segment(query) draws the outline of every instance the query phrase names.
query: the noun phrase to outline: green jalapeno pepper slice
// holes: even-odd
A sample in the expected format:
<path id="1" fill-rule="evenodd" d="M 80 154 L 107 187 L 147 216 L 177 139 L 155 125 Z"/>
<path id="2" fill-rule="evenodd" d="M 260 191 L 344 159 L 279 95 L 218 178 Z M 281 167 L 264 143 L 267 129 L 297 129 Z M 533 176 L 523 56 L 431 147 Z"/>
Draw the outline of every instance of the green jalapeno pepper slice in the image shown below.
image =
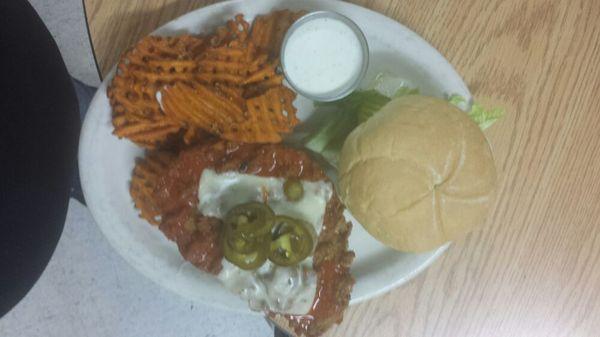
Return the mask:
<path id="1" fill-rule="evenodd" d="M 268 205 L 258 202 L 251 202 L 239 205 L 230 210 L 226 215 L 224 219 L 224 224 L 235 232 L 248 233 L 252 233 L 256 235 L 265 235 L 269 233 L 273 224 L 274 213 Z"/>
<path id="2" fill-rule="evenodd" d="M 246 253 L 243 253 L 237 250 L 233 247 L 225 234 L 225 238 L 223 240 L 223 252 L 224 256 L 228 261 L 242 269 L 247 270 L 254 270 L 263 265 L 267 258 L 268 252 L 268 246 L 264 239 L 258 241 L 255 246 L 256 250 L 250 250 Z"/>
<path id="3" fill-rule="evenodd" d="M 298 201 L 303 197 L 304 191 L 303 186 L 300 180 L 292 178 L 285 180 L 283 187 L 286 198 L 291 201 Z"/>
<path id="4" fill-rule="evenodd" d="M 285 216 L 276 216 L 271 234 L 271 239 L 269 255 L 269 260 L 280 266 L 292 266 L 302 261 L 312 252 L 313 244 L 313 238 L 308 227 L 306 227 L 311 225 L 300 220 Z"/>
<path id="5" fill-rule="evenodd" d="M 268 255 L 269 237 L 274 218 L 274 213 L 267 205 L 257 202 L 251 202 L 245 204 L 239 205 L 230 210 L 224 218 L 223 225 L 222 245 L 224 257 L 230 262 L 242 269 L 249 270 L 253 270 L 259 268 L 266 260 Z"/>

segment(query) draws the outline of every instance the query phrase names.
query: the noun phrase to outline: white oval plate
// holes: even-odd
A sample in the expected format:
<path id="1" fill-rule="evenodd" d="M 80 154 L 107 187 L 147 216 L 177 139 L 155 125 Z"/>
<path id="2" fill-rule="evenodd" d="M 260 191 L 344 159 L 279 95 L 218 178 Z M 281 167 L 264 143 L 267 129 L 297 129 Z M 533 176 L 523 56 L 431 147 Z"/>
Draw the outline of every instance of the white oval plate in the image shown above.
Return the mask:
<path id="1" fill-rule="evenodd" d="M 103 81 L 91 103 L 82 128 L 79 151 L 79 164 L 82 187 L 89 209 L 100 228 L 110 243 L 135 269 L 162 286 L 188 299 L 203 302 L 214 306 L 248 313 L 247 304 L 221 286 L 215 278 L 196 269 L 182 259 L 175 244 L 171 242 L 156 228 L 139 218 L 128 191 L 128 187 L 135 158 L 143 154 L 142 150 L 127 140 L 120 140 L 112 135 L 111 109 L 105 93 L 115 70 Z M 365 84 L 380 72 L 387 72 L 404 79 L 412 86 L 420 88 L 422 93 L 440 97 L 449 94 L 459 94 L 470 100 L 470 93 L 460 77 L 453 68 L 435 49 L 413 32 L 397 22 L 376 12 L 351 4 L 339 1 L 307 0 L 295 0 L 281 1 L 276 0 L 244 1 L 240 0 L 220 3 L 193 11 L 167 24 L 156 31 L 155 35 L 171 35 L 207 32 L 239 13 L 245 14 L 247 20 L 251 21 L 257 14 L 267 13 L 274 9 L 288 8 L 294 10 L 327 10 L 339 12 L 355 21 L 365 33 L 370 47 L 371 61 Z M 357 255 L 351 271 L 357 281 L 352 294 L 351 304 L 357 303 L 381 294 L 408 281 L 428 266 L 444 252 L 447 246 L 422 254 L 407 254 L 394 251 L 384 246 L 370 236 L 354 219 L 354 225 L 349 245 Z M 301 112 L 299 116 L 302 120 L 312 113 L 312 104 L 300 96 L 295 103 Z"/>

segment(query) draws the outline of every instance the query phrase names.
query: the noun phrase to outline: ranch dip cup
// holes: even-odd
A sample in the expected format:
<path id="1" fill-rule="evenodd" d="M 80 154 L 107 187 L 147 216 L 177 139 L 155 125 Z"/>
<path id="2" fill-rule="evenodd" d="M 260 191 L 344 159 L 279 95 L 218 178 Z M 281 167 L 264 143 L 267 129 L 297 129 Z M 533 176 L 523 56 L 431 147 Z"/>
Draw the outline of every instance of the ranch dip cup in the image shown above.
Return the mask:
<path id="1" fill-rule="evenodd" d="M 358 26 L 350 19 L 338 13 L 326 11 L 318 11 L 307 14 L 299 19 L 290 27 L 283 40 L 281 51 L 281 63 L 285 77 L 291 87 L 303 96 L 315 101 L 332 101 L 340 99 L 348 95 L 358 87 L 367 70 L 369 62 L 369 49 L 365 36 Z"/>

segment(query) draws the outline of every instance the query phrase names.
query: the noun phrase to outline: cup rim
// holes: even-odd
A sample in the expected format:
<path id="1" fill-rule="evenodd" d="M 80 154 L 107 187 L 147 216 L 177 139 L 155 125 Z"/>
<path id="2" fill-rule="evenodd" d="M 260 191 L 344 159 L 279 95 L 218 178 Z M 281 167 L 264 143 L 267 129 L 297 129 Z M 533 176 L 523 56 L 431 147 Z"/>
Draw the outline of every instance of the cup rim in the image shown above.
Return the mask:
<path id="1" fill-rule="evenodd" d="M 314 101 L 327 102 L 338 100 L 345 97 L 357 89 L 365 76 L 369 65 L 369 48 L 368 43 L 363 31 L 360 28 L 353 20 L 337 12 L 329 11 L 314 11 L 304 15 L 295 21 L 290 27 L 286 33 L 283 40 L 280 51 L 280 61 L 284 76 L 291 87 L 297 92 L 303 96 Z M 346 24 L 356 35 L 360 43 L 363 56 L 361 69 L 358 75 L 354 81 L 339 89 L 326 94 L 320 95 L 311 94 L 299 88 L 291 79 L 286 69 L 284 53 L 290 37 L 298 28 L 309 21 L 323 17 L 336 19 Z"/>

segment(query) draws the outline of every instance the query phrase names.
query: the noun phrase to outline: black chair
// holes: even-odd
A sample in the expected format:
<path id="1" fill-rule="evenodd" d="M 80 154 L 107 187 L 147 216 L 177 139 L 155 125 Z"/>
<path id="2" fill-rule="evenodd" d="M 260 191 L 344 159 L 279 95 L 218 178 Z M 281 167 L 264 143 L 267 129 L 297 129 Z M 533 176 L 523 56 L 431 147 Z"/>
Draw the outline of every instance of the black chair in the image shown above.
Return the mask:
<path id="1" fill-rule="evenodd" d="M 32 7 L 24 0 L 0 1 L 0 201 L 0 318 L 24 297 L 40 276 L 47 264 L 61 235 L 67 210 L 70 188 L 75 169 L 79 127 L 79 119 L 77 101 L 71 80 L 54 40 Z"/>

